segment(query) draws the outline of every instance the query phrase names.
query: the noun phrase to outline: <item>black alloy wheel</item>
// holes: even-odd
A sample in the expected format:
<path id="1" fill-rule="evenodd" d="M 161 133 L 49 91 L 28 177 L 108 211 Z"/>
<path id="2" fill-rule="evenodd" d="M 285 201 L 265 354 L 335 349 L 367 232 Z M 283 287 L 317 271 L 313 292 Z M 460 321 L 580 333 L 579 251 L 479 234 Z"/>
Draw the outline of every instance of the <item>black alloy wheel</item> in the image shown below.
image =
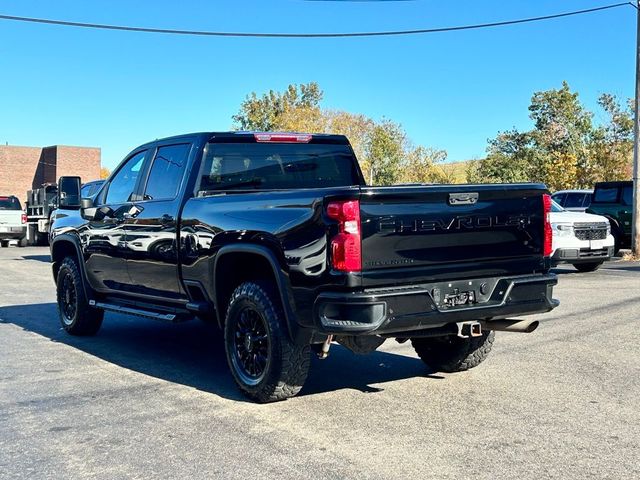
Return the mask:
<path id="1" fill-rule="evenodd" d="M 255 385 L 259 383 L 264 376 L 268 366 L 271 347 L 265 321 L 260 314 L 260 313 L 250 306 L 246 306 L 241 311 L 235 324 L 235 331 L 233 337 L 233 355 L 232 360 L 238 374 L 247 385 Z"/>

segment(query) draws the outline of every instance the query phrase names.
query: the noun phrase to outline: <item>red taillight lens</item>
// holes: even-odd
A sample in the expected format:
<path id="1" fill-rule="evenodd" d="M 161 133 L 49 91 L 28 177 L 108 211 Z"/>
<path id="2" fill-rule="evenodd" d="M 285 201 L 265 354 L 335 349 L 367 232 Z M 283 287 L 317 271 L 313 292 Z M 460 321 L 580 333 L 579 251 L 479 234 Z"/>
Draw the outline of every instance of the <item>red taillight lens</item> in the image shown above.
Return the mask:
<path id="1" fill-rule="evenodd" d="M 274 142 L 285 143 L 309 143 L 312 138 L 312 134 L 299 134 L 277 133 L 255 133 L 254 137 L 257 142 L 264 143 Z"/>
<path id="2" fill-rule="evenodd" d="M 24 212 L 23 214 L 22 212 L 21 219 L 22 224 L 26 224 L 27 222 L 27 216 Z"/>
<path id="3" fill-rule="evenodd" d="M 543 194 L 542 198 L 543 200 L 543 209 L 544 233 L 544 237 L 543 248 L 544 256 L 550 256 L 552 252 L 552 230 L 550 218 L 551 208 L 551 196 L 547 194 Z"/>
<path id="4" fill-rule="evenodd" d="M 335 270 L 348 272 L 361 271 L 361 239 L 360 206 L 358 200 L 350 200 L 348 201 L 342 201 L 330 202 L 327 206 L 327 215 L 338 222 L 339 226 L 339 232 L 331 241 L 331 251 L 332 265 Z"/>

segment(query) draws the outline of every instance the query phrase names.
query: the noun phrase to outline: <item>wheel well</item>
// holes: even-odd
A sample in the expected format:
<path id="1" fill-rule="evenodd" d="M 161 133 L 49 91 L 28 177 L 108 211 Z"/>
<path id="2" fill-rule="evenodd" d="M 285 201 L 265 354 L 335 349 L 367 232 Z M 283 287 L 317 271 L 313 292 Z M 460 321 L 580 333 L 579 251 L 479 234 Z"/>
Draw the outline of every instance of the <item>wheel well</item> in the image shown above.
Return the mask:
<path id="1" fill-rule="evenodd" d="M 56 281 L 61 262 L 68 256 L 77 257 L 78 254 L 76 248 L 71 241 L 59 241 L 54 244 L 52 248 L 51 258 L 53 263 L 53 269 L 54 281 Z"/>
<path id="2" fill-rule="evenodd" d="M 253 253 L 241 252 L 235 253 L 228 253 L 222 256 L 216 263 L 215 281 L 214 285 L 217 305 L 217 311 L 220 324 L 223 325 L 229 300 L 234 290 L 242 283 L 248 281 L 261 281 L 272 282 L 275 287 L 274 290 L 279 291 L 274 271 L 270 262 L 262 255 Z M 274 300 L 281 300 L 278 298 Z"/>

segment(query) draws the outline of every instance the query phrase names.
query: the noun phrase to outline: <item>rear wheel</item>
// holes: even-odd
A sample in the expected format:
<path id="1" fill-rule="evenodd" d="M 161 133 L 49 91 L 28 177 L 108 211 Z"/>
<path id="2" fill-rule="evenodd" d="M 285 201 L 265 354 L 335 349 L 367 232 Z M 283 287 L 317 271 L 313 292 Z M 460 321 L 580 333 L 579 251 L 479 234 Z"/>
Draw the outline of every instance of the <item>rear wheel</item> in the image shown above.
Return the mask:
<path id="1" fill-rule="evenodd" d="M 24 237 L 18 241 L 18 247 L 26 247 L 28 243 L 27 242 L 27 238 L 26 236 Z"/>
<path id="2" fill-rule="evenodd" d="M 59 311 L 59 316 L 61 324 L 65 331 L 73 335 L 94 335 L 100 329 L 103 319 L 104 311 L 93 308 L 89 305 L 86 299 L 83 280 L 76 259 L 72 257 L 66 257 L 61 264 L 57 277 L 57 300 Z"/>
<path id="3" fill-rule="evenodd" d="M 0 247 L 4 248 L 8 247 L 9 243 L 8 241 L 1 241 L 0 243 Z"/>
<path id="4" fill-rule="evenodd" d="M 299 345 L 290 340 L 286 327 L 284 315 L 278 298 L 275 292 L 264 283 L 246 282 L 237 287 L 233 293 L 227 310 L 225 326 L 225 348 L 228 362 L 235 381 L 243 393 L 253 400 L 264 403 L 286 399 L 295 395 L 300 391 L 306 379 L 310 362 L 310 348 L 309 344 Z"/>
<path id="5" fill-rule="evenodd" d="M 479 337 L 462 338 L 452 335 L 443 337 L 425 338 L 414 338 L 410 340 L 416 352 L 423 362 L 436 371 L 452 373 L 467 370 L 475 367 L 484 361 L 490 353 L 495 337 L 495 331 L 486 331 Z"/>
<path id="6" fill-rule="evenodd" d="M 580 272 L 591 272 L 596 270 L 605 262 L 590 262 L 586 263 L 580 263 L 574 264 L 574 267 Z"/>

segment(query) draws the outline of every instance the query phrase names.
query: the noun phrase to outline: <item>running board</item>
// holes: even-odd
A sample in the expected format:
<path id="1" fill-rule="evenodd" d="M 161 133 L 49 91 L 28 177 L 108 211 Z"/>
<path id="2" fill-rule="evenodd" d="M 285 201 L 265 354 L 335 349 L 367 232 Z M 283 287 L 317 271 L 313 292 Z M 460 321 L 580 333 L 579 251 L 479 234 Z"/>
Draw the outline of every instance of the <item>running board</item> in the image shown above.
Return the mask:
<path id="1" fill-rule="evenodd" d="M 126 306 L 97 302 L 94 300 L 90 300 L 89 304 L 93 307 L 107 311 L 143 317 L 152 319 L 172 322 L 176 320 L 177 315 L 168 313 L 159 313 Z"/>

